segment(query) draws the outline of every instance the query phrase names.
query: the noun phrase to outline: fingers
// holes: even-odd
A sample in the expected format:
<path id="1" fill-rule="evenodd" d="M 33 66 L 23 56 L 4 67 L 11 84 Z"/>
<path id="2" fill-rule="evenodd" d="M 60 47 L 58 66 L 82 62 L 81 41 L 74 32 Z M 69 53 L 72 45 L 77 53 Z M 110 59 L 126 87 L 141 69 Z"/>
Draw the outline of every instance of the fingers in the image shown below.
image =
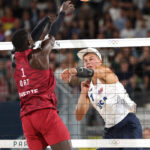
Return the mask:
<path id="1" fill-rule="evenodd" d="M 74 5 L 72 4 L 70 4 L 69 7 L 73 7 L 74 9 Z"/>
<path id="2" fill-rule="evenodd" d="M 88 80 L 83 81 L 84 84 L 90 84 L 90 81 Z"/>
<path id="3" fill-rule="evenodd" d="M 70 83 L 71 79 L 71 77 L 70 75 L 68 82 Z"/>
<path id="4" fill-rule="evenodd" d="M 65 2 L 64 1 L 60 9 L 60 12 L 63 11 L 66 13 L 64 14 L 72 13 L 74 10 L 74 6 L 71 2 L 70 0 L 69 0 Z"/>
<path id="5" fill-rule="evenodd" d="M 69 0 L 67 0 L 66 3 L 68 5 L 72 2 Z"/>
<path id="6" fill-rule="evenodd" d="M 84 87 L 89 88 L 89 84 L 85 84 Z"/>
<path id="7" fill-rule="evenodd" d="M 74 8 L 74 5 L 70 2 L 72 1 L 68 1 L 64 2 L 65 7 L 72 8 Z"/>
<path id="8" fill-rule="evenodd" d="M 70 82 L 70 81 L 69 77 L 61 75 L 61 79 L 68 83 Z"/>
<path id="9" fill-rule="evenodd" d="M 64 4 L 61 5 L 66 5 L 67 6 L 72 2 L 68 0 L 62 3 Z"/>
<path id="10" fill-rule="evenodd" d="M 70 82 L 71 78 L 71 76 L 68 69 L 65 69 L 61 74 L 61 79 L 68 83 Z"/>
<path id="11" fill-rule="evenodd" d="M 89 84 L 90 84 L 90 82 L 87 78 L 86 83 Z"/>
<path id="12" fill-rule="evenodd" d="M 73 11 L 75 10 L 73 9 L 75 9 L 73 4 L 70 4 L 69 7 L 70 10 Z"/>
<path id="13" fill-rule="evenodd" d="M 90 81 L 89 80 L 85 80 L 87 81 L 83 81 L 81 84 L 83 85 L 81 86 L 88 87 L 90 86 Z"/>

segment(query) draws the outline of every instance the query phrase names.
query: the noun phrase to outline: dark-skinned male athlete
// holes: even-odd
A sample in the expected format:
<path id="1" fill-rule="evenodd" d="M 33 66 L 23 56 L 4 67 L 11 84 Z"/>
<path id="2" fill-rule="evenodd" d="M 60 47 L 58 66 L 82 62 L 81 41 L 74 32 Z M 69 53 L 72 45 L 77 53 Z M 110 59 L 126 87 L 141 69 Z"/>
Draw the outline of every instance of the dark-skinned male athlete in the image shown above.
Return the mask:
<path id="1" fill-rule="evenodd" d="M 20 101 L 21 99 L 21 110 L 20 114 L 23 128 L 23 131 L 28 143 L 29 150 L 44 150 L 49 144 L 53 150 L 72 150 L 70 139 L 70 135 L 68 130 L 62 121 L 57 112 L 57 100 L 55 92 L 55 84 L 56 86 L 54 75 L 52 71 L 49 67 L 50 62 L 49 55 L 54 45 L 55 38 L 64 20 L 65 14 L 74 10 L 74 6 L 72 5 L 70 1 L 65 1 L 60 8 L 60 12 L 56 19 L 52 24 L 48 32 L 48 36 L 43 40 L 38 48 L 33 50 L 34 42 L 38 41 L 47 23 L 51 23 L 49 17 L 45 17 L 33 30 L 31 34 L 23 29 L 18 30 L 12 37 L 12 41 L 14 48 L 15 62 L 16 64 L 14 76 L 17 85 Z"/>

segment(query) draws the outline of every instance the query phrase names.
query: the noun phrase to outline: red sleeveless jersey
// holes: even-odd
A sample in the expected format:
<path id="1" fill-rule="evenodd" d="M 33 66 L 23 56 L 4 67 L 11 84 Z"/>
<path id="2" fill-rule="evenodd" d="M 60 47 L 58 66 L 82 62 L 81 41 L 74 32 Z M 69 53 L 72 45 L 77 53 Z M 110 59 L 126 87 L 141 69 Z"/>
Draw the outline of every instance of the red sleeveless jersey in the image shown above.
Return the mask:
<path id="1" fill-rule="evenodd" d="M 38 70 L 31 67 L 28 60 L 28 56 L 32 49 L 30 49 L 23 52 L 15 52 L 16 66 L 15 74 L 14 75 L 16 82 L 20 100 L 21 100 L 21 111 L 20 116 L 22 117 L 27 114 L 36 110 L 47 108 L 49 108 L 56 109 L 57 101 L 57 100 L 55 92 L 55 88 L 56 84 L 55 80 L 54 75 L 51 69 L 45 70 Z"/>

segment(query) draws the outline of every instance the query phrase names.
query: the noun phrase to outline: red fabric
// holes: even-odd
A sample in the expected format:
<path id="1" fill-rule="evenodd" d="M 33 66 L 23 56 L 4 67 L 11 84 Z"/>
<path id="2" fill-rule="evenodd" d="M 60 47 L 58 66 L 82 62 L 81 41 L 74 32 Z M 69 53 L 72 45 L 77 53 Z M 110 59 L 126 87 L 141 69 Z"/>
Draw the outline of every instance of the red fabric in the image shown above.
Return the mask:
<path id="1" fill-rule="evenodd" d="M 9 18 L 7 17 L 3 17 L 2 20 L 3 23 L 14 23 L 15 19 L 14 17 Z"/>
<path id="2" fill-rule="evenodd" d="M 23 52 L 17 52 L 15 53 L 16 65 L 17 63 L 16 68 L 14 76 L 16 81 L 18 91 L 21 102 L 21 117 L 33 111 L 45 108 L 51 108 L 56 109 L 57 101 L 56 95 L 55 92 L 55 88 L 56 84 L 53 72 L 50 69 L 46 70 L 39 70 L 33 69 L 30 65 L 28 61 L 28 56 L 32 49 L 30 49 Z"/>
<path id="3" fill-rule="evenodd" d="M 57 113 L 57 111 L 52 109 L 46 109 L 42 110 L 39 110 L 27 115 L 23 117 L 22 118 L 22 124 L 25 137 L 26 137 L 29 148 L 29 150 L 39 150 L 43 149 L 47 146 L 49 145 L 51 146 L 58 143 L 66 140 L 70 140 L 70 134 L 68 130 L 61 119 Z"/>

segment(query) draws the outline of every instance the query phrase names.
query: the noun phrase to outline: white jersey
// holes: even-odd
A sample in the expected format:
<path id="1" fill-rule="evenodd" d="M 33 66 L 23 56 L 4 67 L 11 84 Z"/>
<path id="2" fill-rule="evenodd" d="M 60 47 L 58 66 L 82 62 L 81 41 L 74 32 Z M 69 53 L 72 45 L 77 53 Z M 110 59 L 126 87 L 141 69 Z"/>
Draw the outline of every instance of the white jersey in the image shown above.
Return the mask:
<path id="1" fill-rule="evenodd" d="M 109 128 L 115 125 L 125 118 L 128 113 L 129 113 L 132 109 L 135 113 L 136 105 L 130 98 L 122 84 L 118 81 L 117 83 L 113 84 L 102 84 L 98 78 L 97 81 L 97 85 L 93 85 L 92 81 L 91 80 L 90 87 L 88 93 L 88 95 L 90 99 L 90 101 L 93 106 L 99 113 L 101 115 L 105 122 L 105 127 L 108 128 Z"/>

